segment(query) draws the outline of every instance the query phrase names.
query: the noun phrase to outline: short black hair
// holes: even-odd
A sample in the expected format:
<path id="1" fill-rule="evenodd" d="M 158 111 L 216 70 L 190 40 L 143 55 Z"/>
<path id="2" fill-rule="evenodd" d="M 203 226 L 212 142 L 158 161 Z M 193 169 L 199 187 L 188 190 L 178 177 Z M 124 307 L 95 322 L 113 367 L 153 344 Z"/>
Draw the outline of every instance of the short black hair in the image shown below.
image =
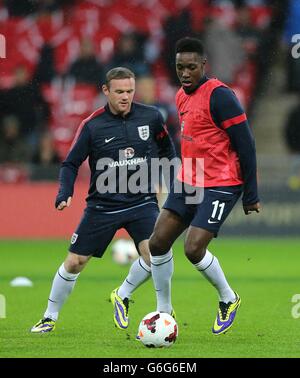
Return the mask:
<path id="1" fill-rule="evenodd" d="M 107 87 L 109 87 L 110 81 L 114 79 L 124 79 L 131 78 L 135 79 L 135 74 L 129 69 L 125 67 L 115 67 L 107 72 L 106 74 L 106 78 L 105 83 Z"/>
<path id="2" fill-rule="evenodd" d="M 201 57 L 205 54 L 203 45 L 201 41 L 199 39 L 190 37 L 186 37 L 179 39 L 176 43 L 175 52 L 178 53 L 190 52 L 193 53 L 193 52 L 198 53 Z"/>

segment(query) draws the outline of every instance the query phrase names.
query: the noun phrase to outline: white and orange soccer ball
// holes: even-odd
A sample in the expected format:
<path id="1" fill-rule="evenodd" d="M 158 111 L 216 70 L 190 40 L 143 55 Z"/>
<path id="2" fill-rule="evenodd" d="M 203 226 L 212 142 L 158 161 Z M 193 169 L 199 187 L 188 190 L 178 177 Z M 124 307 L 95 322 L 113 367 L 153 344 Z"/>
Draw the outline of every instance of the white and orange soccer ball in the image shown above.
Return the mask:
<path id="1" fill-rule="evenodd" d="M 174 318 L 170 315 L 166 313 L 161 313 L 156 311 L 148 314 L 144 317 L 140 323 L 138 330 L 138 339 L 147 347 L 151 348 L 156 348 L 169 347 L 173 345 L 176 340 L 178 336 L 178 326 Z"/>

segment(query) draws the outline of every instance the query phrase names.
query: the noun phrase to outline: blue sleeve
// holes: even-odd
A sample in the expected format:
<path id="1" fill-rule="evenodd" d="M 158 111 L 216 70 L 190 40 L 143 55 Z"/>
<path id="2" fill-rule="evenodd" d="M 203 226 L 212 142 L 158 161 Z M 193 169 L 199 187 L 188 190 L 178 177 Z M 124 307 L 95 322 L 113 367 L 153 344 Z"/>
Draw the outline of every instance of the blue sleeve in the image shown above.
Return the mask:
<path id="1" fill-rule="evenodd" d="M 62 164 L 59 175 L 59 190 L 56 198 L 55 205 L 56 208 L 61 201 L 67 201 L 68 197 L 73 196 L 74 188 L 75 181 L 77 177 L 79 167 L 88 156 L 90 151 L 90 132 L 88 127 L 85 123 L 84 127 L 80 126 L 76 136 L 70 151 Z"/>
<path id="2" fill-rule="evenodd" d="M 213 92 L 211 96 L 210 103 L 210 108 L 213 119 L 217 126 L 223 128 L 222 124 L 226 121 L 233 118 L 244 114 L 244 110 L 241 105 L 239 101 L 234 93 L 230 88 L 226 87 L 217 87 Z"/>
<path id="3" fill-rule="evenodd" d="M 212 94 L 210 103 L 212 118 L 218 127 L 225 129 L 230 139 L 231 145 L 238 155 L 240 163 L 242 175 L 244 182 L 243 204 L 248 205 L 253 204 L 259 201 L 257 186 L 257 169 L 256 156 L 255 141 L 242 107 L 233 91 L 225 87 L 217 87 Z"/>
<path id="4" fill-rule="evenodd" d="M 226 130 L 230 138 L 232 146 L 236 151 L 239 157 L 244 184 L 243 201 L 243 205 L 250 205 L 259 202 L 257 186 L 257 168 L 256 157 L 255 142 L 247 121 L 240 124 L 232 126 L 227 129 Z"/>
<path id="5" fill-rule="evenodd" d="M 155 126 L 155 140 L 157 145 L 159 158 L 167 158 L 169 162 L 176 157 L 175 147 L 169 135 L 163 119 L 162 115 L 158 110 L 157 115 L 157 120 Z M 162 167 L 165 181 L 169 191 L 170 188 L 168 183 L 172 184 L 174 180 L 175 173 L 173 168 L 169 169 L 170 164 L 166 164 L 168 165 Z"/>
<path id="6" fill-rule="evenodd" d="M 175 149 L 172 141 L 169 135 L 163 119 L 162 115 L 158 110 L 157 115 L 157 121 L 155 125 L 155 139 L 158 149 L 158 153 L 160 158 L 165 157 L 169 158 L 167 159 L 171 159 L 176 156 L 175 151 Z"/>

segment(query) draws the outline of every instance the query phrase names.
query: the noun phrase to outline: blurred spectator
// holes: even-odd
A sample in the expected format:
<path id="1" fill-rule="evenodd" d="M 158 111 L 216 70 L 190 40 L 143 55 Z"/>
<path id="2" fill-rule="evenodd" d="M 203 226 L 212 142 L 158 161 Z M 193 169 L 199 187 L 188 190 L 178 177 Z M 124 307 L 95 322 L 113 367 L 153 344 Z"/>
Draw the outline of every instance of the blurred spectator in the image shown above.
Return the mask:
<path id="1" fill-rule="evenodd" d="M 243 5 L 250 6 L 261 6 L 266 5 L 272 1 L 273 0 L 210 0 L 211 5 L 224 6 L 232 6 L 230 5 L 239 6 L 245 6 Z"/>
<path id="2" fill-rule="evenodd" d="M 300 189 L 300 122 L 299 124 L 300 116 L 300 96 L 299 94 L 298 103 L 291 111 L 288 116 L 287 121 L 284 127 L 284 135 L 287 146 L 290 151 L 293 155 L 293 157 L 290 175 L 289 182 L 289 186 L 293 189 Z"/>
<path id="3" fill-rule="evenodd" d="M 257 54 L 258 49 L 261 41 L 261 34 L 259 29 L 253 26 L 251 19 L 251 13 L 249 7 L 242 5 L 244 6 L 237 7 L 236 19 L 236 23 L 235 28 L 237 35 L 241 38 L 244 51 L 245 51 L 250 58 L 254 58 Z"/>
<path id="4" fill-rule="evenodd" d="M 243 47 L 241 38 L 238 35 L 232 28 L 225 24 L 222 19 L 217 19 L 211 18 L 207 20 L 207 26 L 205 31 L 204 42 L 208 59 L 208 74 L 217 78 L 227 84 L 233 83 L 236 74 L 245 61 L 245 53 Z"/>
<path id="5" fill-rule="evenodd" d="M 49 83 L 52 81 L 56 74 L 54 59 L 53 48 L 48 44 L 44 44 L 44 45 L 41 50 L 40 55 L 39 61 L 37 64 L 33 79 L 34 83 L 35 81 L 37 85 L 40 85 L 44 83 Z"/>
<path id="6" fill-rule="evenodd" d="M 60 164 L 61 161 L 56 150 L 54 146 L 53 139 L 50 133 L 46 132 L 41 136 L 38 147 L 31 160 L 32 165 L 30 178 L 33 180 L 57 180 L 58 176 Z"/>
<path id="7" fill-rule="evenodd" d="M 20 134 L 20 124 L 17 117 L 11 115 L 3 118 L 1 126 L 0 151 L 0 163 L 27 163 L 29 156 L 29 150 L 26 144 L 22 138 Z"/>
<path id="8" fill-rule="evenodd" d="M 177 120 L 177 116 L 176 107 L 172 108 L 170 104 L 164 103 L 159 100 L 158 99 L 156 91 L 156 84 L 154 78 L 150 76 L 144 76 L 137 79 L 136 84 L 136 98 L 138 101 L 147 105 L 154 106 L 159 110 L 167 126 L 167 127 L 176 149 L 178 157 L 180 153 L 180 130 L 179 125 Z"/>
<path id="9" fill-rule="evenodd" d="M 145 41 L 142 35 L 135 33 L 129 33 L 127 34 L 123 34 L 117 44 L 114 55 L 109 65 L 108 69 L 115 67 L 121 66 L 126 67 L 130 69 L 134 72 L 137 77 L 145 75 L 150 73 L 150 68 L 149 64 L 145 61 L 144 52 L 144 47 Z"/>
<path id="10" fill-rule="evenodd" d="M 104 83 L 104 72 L 102 66 L 97 59 L 94 52 L 94 47 L 92 42 L 89 38 L 85 38 L 81 40 L 79 57 L 72 63 L 66 75 L 73 77 L 77 83 L 83 83 L 96 85 L 99 88 L 100 85 Z"/>
<path id="11" fill-rule="evenodd" d="M 38 6 L 38 2 L 33 0 L 5 0 L 4 3 L 7 9 L 8 9 L 9 15 L 11 17 L 22 17 L 27 16 L 32 13 L 36 11 Z"/>
<path id="12" fill-rule="evenodd" d="M 299 96 L 299 101 L 297 105 L 293 108 L 292 109 L 288 116 L 284 131 L 285 131 L 285 137 L 286 143 L 289 149 L 292 153 L 298 153 L 300 156 L 300 124 L 299 119 L 300 121 L 300 94 Z"/>
<path id="13" fill-rule="evenodd" d="M 10 89 L 3 91 L 0 95 L 1 100 L 0 105 L 0 113 L 4 115 L 14 114 L 18 119 L 20 123 L 20 131 L 21 135 L 27 137 L 29 142 L 34 143 L 38 129 L 42 128 L 49 116 L 49 108 L 42 96 L 38 86 L 29 81 L 29 73 L 25 66 L 18 66 L 15 71 L 14 86 Z"/>
<path id="14" fill-rule="evenodd" d="M 42 14 L 57 11 L 61 7 L 67 4 L 71 5 L 73 1 L 69 0 L 5 0 L 4 3 L 9 12 L 10 17 L 25 17 L 33 13 L 38 13 Z"/>
<path id="15" fill-rule="evenodd" d="M 190 12 L 188 9 L 183 9 L 178 16 L 170 16 L 164 25 L 165 42 L 164 47 L 162 54 L 167 68 L 169 72 L 173 84 L 178 85 L 178 80 L 176 72 L 175 63 L 175 49 L 174 47 L 178 39 L 187 36 L 193 36 L 194 34 L 192 27 L 192 20 Z"/>
<path id="16" fill-rule="evenodd" d="M 143 76 L 139 78 L 138 78 L 136 82 L 136 97 L 140 102 L 145 104 L 148 105 L 157 107 L 158 109 L 161 113 L 165 122 L 167 121 L 168 115 L 168 104 L 164 104 L 160 102 L 159 101 L 157 97 L 156 88 L 156 84 L 154 78 L 151 76 Z"/>
<path id="17" fill-rule="evenodd" d="M 42 14 L 46 14 L 57 11 L 59 8 L 60 7 L 59 0 L 38 0 L 37 5 L 37 9 L 38 13 Z"/>
<path id="18" fill-rule="evenodd" d="M 40 138 L 39 144 L 37 149 L 32 158 L 31 163 L 46 166 L 54 164 L 60 164 L 60 159 L 58 154 L 54 147 L 53 139 L 50 133 L 46 131 Z"/>

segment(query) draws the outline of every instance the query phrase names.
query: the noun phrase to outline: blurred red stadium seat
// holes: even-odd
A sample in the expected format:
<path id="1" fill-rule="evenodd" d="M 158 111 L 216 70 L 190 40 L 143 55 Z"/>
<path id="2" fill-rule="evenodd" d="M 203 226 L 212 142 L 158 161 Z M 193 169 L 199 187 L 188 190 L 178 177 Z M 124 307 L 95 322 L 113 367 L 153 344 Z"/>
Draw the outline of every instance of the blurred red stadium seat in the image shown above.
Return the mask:
<path id="1" fill-rule="evenodd" d="M 94 43 L 96 56 L 104 63 L 108 63 L 113 55 L 118 39 L 123 32 L 136 31 L 151 35 L 162 32 L 164 22 L 169 15 L 177 15 L 185 8 L 190 9 L 192 17 L 194 30 L 202 32 L 204 19 L 208 16 L 222 17 L 225 22 L 230 25 L 234 23 L 236 15 L 235 8 L 229 3 L 225 6 L 212 6 L 208 0 L 188 0 L 184 1 L 164 0 L 143 0 L 85 1 L 76 0 L 71 6 L 65 6 L 57 12 L 23 18 L 15 17 L 2 18 L 0 22 L 1 32 L 9 41 L 7 45 L 7 55 L 9 59 L 1 60 L 1 71 L 0 88 L 10 88 L 13 84 L 13 72 L 17 65 L 25 64 L 31 74 L 36 66 L 42 44 L 49 41 L 54 47 L 55 66 L 59 74 L 65 74 L 69 66 L 78 56 L 80 45 L 80 39 L 87 36 L 91 38 Z M 62 119 L 65 127 L 72 129 L 77 116 L 83 118 L 94 110 L 96 89 L 75 87 L 70 89 L 51 86 L 43 87 L 43 93 L 51 108 L 51 129 L 62 128 Z M 244 99 L 244 104 L 248 104 L 253 94 L 256 76 L 256 65 L 248 62 L 243 69 L 237 73 L 234 84 L 238 91 Z M 153 74 L 159 83 L 159 96 L 161 100 L 173 102 L 173 95 L 174 89 L 170 83 L 169 74 L 161 57 L 153 65 Z M 267 6 L 254 6 L 250 8 L 253 25 L 259 28 L 263 28 L 270 23 L 272 15 L 272 8 Z M 248 45 L 249 52 L 255 52 L 255 46 Z"/>
<path id="2" fill-rule="evenodd" d="M 264 28 L 268 26 L 270 24 L 272 16 L 272 8 L 267 6 L 252 6 L 254 7 L 250 7 L 251 17 L 254 26 L 258 27 L 259 28 Z"/>
<path id="3" fill-rule="evenodd" d="M 98 95 L 97 90 L 94 86 L 84 84 L 66 85 L 62 82 L 58 83 L 54 83 L 42 86 L 42 92 L 46 100 L 50 104 L 51 113 L 50 128 L 53 134 L 55 147 L 57 150 L 61 158 L 65 158 L 73 140 L 76 131 L 82 120 L 92 113 L 95 108 L 95 102 Z"/>
<path id="4" fill-rule="evenodd" d="M 1 183 L 12 184 L 17 184 L 25 182 L 28 180 L 28 172 L 26 168 L 20 164 L 9 163 L 5 163 L 0 165 L 0 181 Z"/>

